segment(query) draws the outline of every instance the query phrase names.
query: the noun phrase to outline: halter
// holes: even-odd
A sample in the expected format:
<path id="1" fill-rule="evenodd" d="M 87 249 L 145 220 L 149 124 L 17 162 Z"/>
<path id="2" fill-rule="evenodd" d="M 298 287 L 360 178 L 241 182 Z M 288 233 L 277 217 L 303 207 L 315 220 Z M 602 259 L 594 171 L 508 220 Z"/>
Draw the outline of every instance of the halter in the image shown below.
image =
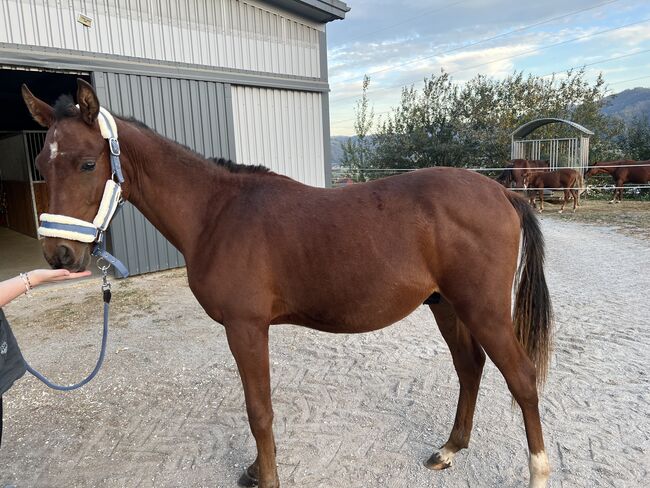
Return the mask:
<path id="1" fill-rule="evenodd" d="M 110 153 L 111 171 L 111 177 L 106 183 L 97 214 L 91 223 L 80 219 L 63 215 L 44 213 L 40 215 L 40 226 L 37 232 L 44 237 L 55 237 L 87 243 L 95 243 L 91 254 L 108 262 L 108 266 L 113 265 L 122 277 L 128 277 L 128 269 L 116 258 L 106 251 L 105 246 L 104 235 L 117 211 L 124 203 L 121 192 L 121 185 L 124 181 L 120 160 L 120 148 L 117 138 L 117 127 L 113 117 L 106 108 L 100 107 L 98 121 L 102 137 L 108 141 Z"/>
<path id="2" fill-rule="evenodd" d="M 117 129 L 114 118 L 106 109 L 100 108 L 98 120 L 102 137 L 108 140 L 112 172 L 111 178 L 107 181 L 97 214 L 92 223 L 79 219 L 63 215 L 53 214 L 41 214 L 40 218 L 41 222 L 38 232 L 43 237 L 58 237 L 88 243 L 95 243 L 91 254 L 99 258 L 98 265 L 102 275 L 102 290 L 104 305 L 102 340 L 99 357 L 93 371 L 83 380 L 73 385 L 66 386 L 53 383 L 23 359 L 25 369 L 52 389 L 63 391 L 75 390 L 85 385 L 95 377 L 102 366 L 106 351 L 109 320 L 109 306 L 111 299 L 111 287 L 107 277 L 109 267 L 113 265 L 122 277 L 127 277 L 129 273 L 126 267 L 116 258 L 105 250 L 104 234 L 116 212 L 123 205 L 124 201 L 121 197 L 121 185 L 124 181 L 119 158 L 120 148 L 117 139 Z M 2 407 L 0 398 L 0 435 L 1 425 Z M 102 267 L 99 263 L 102 259 L 107 263 Z"/>

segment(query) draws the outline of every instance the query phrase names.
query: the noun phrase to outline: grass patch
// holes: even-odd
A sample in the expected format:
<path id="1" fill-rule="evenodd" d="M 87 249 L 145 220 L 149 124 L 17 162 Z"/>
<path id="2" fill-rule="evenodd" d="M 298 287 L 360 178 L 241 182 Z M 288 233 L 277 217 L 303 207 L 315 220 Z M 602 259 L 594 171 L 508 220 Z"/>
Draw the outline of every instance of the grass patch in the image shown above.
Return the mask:
<path id="1" fill-rule="evenodd" d="M 650 239 L 650 201 L 625 201 L 615 204 L 611 204 L 604 200 L 582 199 L 580 207 L 575 214 L 571 212 L 571 208 L 568 203 L 563 214 L 558 214 L 555 206 L 546 206 L 544 215 L 553 218 L 610 227 L 632 236 Z"/>

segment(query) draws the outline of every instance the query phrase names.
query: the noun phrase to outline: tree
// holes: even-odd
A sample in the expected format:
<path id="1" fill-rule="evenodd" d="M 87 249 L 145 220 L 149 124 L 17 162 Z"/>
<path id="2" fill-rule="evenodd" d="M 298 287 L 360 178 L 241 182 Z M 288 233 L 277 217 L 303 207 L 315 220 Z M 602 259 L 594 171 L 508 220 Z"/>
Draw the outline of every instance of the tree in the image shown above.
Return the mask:
<path id="1" fill-rule="evenodd" d="M 422 91 L 418 91 L 413 86 L 402 89 L 400 102 L 378 126 L 375 136 L 369 136 L 372 124 L 368 124 L 368 102 L 366 77 L 361 101 L 357 105 L 355 130 L 362 141 L 372 140 L 372 144 L 349 142 L 348 159 L 342 164 L 354 167 L 386 169 L 427 167 L 436 165 L 470 167 L 502 166 L 510 157 L 510 135 L 520 125 L 536 118 L 554 117 L 572 120 L 594 131 L 591 143 L 594 157 L 604 159 L 620 150 L 614 143 L 614 135 L 622 132 L 621 123 L 604 115 L 601 110 L 607 90 L 601 75 L 593 82 L 586 81 L 585 70 L 570 70 L 561 76 L 540 77 L 516 72 L 500 81 L 480 74 L 462 85 L 455 84 L 448 73 L 443 72 L 424 79 Z M 537 137 L 555 137 L 569 129 L 555 125 L 539 129 Z"/>
<path id="2" fill-rule="evenodd" d="M 363 181 L 369 177 L 363 170 L 368 167 L 373 151 L 373 139 L 370 134 L 374 123 L 374 110 L 370 108 L 367 93 L 370 82 L 368 75 L 364 75 L 362 86 L 362 98 L 356 102 L 355 113 L 355 137 L 351 137 L 341 145 L 343 152 L 340 165 L 351 170 L 350 176 L 357 181 Z"/>
<path id="3" fill-rule="evenodd" d="M 637 116 L 627 125 L 623 142 L 626 157 L 637 160 L 650 160 L 650 120 L 647 115 L 646 117 Z"/>

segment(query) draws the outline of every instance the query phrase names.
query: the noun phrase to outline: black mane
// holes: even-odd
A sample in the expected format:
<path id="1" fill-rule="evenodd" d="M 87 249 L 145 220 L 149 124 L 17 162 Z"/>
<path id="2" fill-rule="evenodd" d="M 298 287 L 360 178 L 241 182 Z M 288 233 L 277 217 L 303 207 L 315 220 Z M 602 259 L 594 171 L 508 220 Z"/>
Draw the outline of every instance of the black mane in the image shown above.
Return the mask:
<path id="1" fill-rule="evenodd" d="M 219 157 L 212 157 L 207 160 L 227 170 L 232 173 L 268 173 L 272 170 L 262 165 L 251 165 L 239 164 L 227 159 Z"/>
<path id="2" fill-rule="evenodd" d="M 76 117 L 80 115 L 80 111 L 76 106 L 73 99 L 70 95 L 61 95 L 56 101 L 53 107 L 56 120 L 61 120 L 67 118 L 72 118 Z"/>

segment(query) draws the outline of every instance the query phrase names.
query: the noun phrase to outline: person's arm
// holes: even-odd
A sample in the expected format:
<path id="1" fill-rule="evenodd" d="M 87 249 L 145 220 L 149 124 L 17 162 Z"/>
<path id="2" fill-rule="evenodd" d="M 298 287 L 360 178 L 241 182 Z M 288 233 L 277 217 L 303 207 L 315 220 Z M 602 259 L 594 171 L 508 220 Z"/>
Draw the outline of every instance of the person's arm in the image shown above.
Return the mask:
<path id="1" fill-rule="evenodd" d="M 44 283 L 74 279 L 91 275 L 90 271 L 74 273 L 64 269 L 53 270 L 47 269 L 38 269 L 26 273 L 28 280 L 27 287 L 24 279 L 19 276 L 0 282 L 0 307 L 2 307 L 10 302 L 17 297 L 26 293 L 30 289 Z"/>

